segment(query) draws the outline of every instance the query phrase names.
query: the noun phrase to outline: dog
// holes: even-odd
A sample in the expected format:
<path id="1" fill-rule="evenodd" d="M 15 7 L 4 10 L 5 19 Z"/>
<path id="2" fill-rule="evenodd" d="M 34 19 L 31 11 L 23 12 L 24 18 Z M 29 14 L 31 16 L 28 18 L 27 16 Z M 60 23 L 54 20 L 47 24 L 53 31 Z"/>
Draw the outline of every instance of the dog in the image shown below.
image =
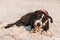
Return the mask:
<path id="1" fill-rule="evenodd" d="M 39 10 L 35 11 L 36 15 L 35 13 L 35 18 L 36 20 L 34 22 L 34 32 L 33 30 L 34 33 L 40 31 L 40 29 L 42 33 L 44 30 L 46 33 L 48 29 L 49 31 L 49 20 L 50 18 L 50 22 L 53 23 L 53 20 L 51 16 L 49 16 L 48 12 L 45 10 Z"/>
<path id="2" fill-rule="evenodd" d="M 36 31 L 39 31 L 41 28 L 43 32 L 44 31 L 50 30 L 49 29 L 49 20 L 50 18 L 50 22 L 53 23 L 53 20 L 51 16 L 49 16 L 48 12 L 45 10 L 36 10 L 36 11 L 28 13 L 22 16 L 19 20 L 14 23 L 9 24 L 6 26 L 5 27 L 5 28 L 9 28 L 13 26 L 14 25 L 18 26 L 18 27 L 22 26 L 26 26 L 30 25 L 32 30 L 33 28 L 34 30 L 34 34 L 36 29 Z"/>

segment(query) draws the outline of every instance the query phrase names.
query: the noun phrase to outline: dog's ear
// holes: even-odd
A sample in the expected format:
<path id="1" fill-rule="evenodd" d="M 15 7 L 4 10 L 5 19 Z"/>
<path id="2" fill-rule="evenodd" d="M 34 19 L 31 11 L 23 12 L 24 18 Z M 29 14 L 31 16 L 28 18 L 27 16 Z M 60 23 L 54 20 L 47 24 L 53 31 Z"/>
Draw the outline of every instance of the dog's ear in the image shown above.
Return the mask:
<path id="1" fill-rule="evenodd" d="M 46 14 L 46 13 L 43 14 L 49 18 L 51 23 L 53 23 L 53 20 L 51 16 L 47 15 Z"/>
<path id="2" fill-rule="evenodd" d="M 43 12 L 43 14 L 49 18 L 50 18 L 50 22 L 53 23 L 53 20 L 51 16 L 50 17 L 47 11 Z"/>
<path id="3" fill-rule="evenodd" d="M 51 16 L 47 16 L 49 19 L 50 17 L 50 22 L 53 23 L 53 20 Z"/>

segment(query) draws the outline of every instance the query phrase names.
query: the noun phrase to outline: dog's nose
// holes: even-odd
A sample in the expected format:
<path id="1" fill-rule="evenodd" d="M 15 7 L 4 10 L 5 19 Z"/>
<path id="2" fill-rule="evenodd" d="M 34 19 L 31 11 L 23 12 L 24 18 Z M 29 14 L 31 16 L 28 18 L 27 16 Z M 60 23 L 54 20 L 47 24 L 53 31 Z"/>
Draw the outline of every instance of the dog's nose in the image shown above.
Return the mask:
<path id="1" fill-rule="evenodd" d="M 37 26 L 40 26 L 40 23 L 37 23 Z"/>

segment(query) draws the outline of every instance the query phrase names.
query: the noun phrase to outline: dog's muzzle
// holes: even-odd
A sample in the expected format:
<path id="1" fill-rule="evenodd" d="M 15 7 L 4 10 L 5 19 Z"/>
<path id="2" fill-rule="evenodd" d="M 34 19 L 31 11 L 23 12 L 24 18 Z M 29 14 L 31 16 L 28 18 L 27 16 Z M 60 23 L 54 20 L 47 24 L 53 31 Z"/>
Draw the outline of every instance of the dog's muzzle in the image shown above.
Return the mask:
<path id="1" fill-rule="evenodd" d="M 40 26 L 42 24 L 38 23 L 37 22 L 37 26 Z"/>

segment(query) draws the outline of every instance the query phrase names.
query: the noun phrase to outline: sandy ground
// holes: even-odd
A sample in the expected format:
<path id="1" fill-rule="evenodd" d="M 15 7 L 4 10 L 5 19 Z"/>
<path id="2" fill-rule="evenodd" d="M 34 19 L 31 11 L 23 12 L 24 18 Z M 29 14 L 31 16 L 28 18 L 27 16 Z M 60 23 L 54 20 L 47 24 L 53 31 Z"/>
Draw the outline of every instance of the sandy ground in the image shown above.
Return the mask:
<path id="1" fill-rule="evenodd" d="M 60 40 L 60 26 L 59 28 L 60 24 L 60 0 L 0 0 L 0 40 Z M 4 29 L 4 27 L 2 26 L 9 24 L 7 23 L 12 23 L 18 20 L 19 19 L 25 14 L 32 11 L 39 10 L 40 9 L 44 9 L 48 11 L 50 16 L 53 18 L 54 22 L 52 25 L 50 22 L 50 29 L 49 30 L 51 31 L 52 35 L 52 37 L 44 35 L 41 35 L 39 32 L 34 34 L 35 33 L 29 33 L 29 31 L 25 31 L 27 30 L 23 27 L 18 27 L 14 26 L 8 29 Z"/>

